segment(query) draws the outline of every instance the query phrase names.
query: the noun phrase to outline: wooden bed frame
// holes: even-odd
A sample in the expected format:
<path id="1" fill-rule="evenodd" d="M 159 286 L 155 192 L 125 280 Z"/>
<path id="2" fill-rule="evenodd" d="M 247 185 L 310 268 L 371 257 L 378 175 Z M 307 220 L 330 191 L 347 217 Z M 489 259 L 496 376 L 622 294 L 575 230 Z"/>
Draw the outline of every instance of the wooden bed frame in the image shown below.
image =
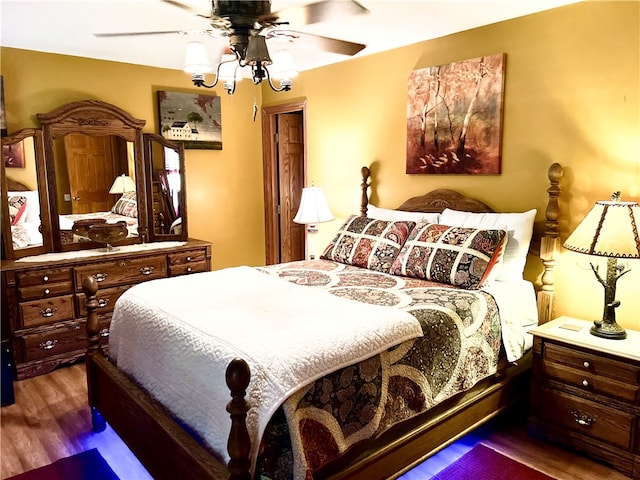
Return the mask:
<path id="1" fill-rule="evenodd" d="M 89 402 L 95 432 L 105 429 L 105 418 L 156 480 L 166 479 L 199 480 L 215 479 L 250 480 L 249 465 L 250 440 L 245 423 L 248 406 L 244 396 L 250 379 L 249 367 L 242 359 L 235 359 L 227 368 L 226 380 L 232 398 L 227 406 L 232 422 L 228 443 L 229 463 L 225 465 L 181 427 L 166 409 L 105 357 L 99 343 L 98 303 L 96 299 L 97 283 L 93 278 L 86 278 L 83 286 L 87 299 L 88 318 L 87 322 L 88 344 L 86 363 Z M 321 469 L 314 478 L 369 480 L 373 478 L 395 478 L 465 434 L 518 402 L 526 403 L 529 389 L 531 357 L 530 352 L 515 365 L 511 365 L 466 391 L 413 418 L 392 427 L 377 439 L 363 442 Z M 547 170 L 550 184 L 544 225 L 537 235 L 540 239 L 531 243 L 538 246 L 544 269 L 538 291 L 539 322 L 543 323 L 552 318 L 554 287 L 553 270 L 558 240 L 558 231 L 560 180 L 564 172 L 559 164 L 554 164 Z M 398 210 L 436 212 L 449 208 L 470 211 L 492 211 L 487 205 L 449 190 L 438 190 L 421 197 L 412 198 L 400 206 Z M 361 214 L 366 215 L 370 170 L 363 166 Z"/>

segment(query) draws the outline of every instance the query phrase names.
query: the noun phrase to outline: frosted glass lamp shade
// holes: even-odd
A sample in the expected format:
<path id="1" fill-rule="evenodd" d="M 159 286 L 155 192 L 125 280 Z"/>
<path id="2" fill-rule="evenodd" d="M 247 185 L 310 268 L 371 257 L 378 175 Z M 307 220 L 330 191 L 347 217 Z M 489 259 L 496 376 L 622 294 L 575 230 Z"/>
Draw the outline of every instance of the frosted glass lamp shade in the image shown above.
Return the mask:
<path id="1" fill-rule="evenodd" d="M 120 194 L 137 190 L 133 181 L 128 175 L 122 174 L 115 179 L 109 191 L 110 194 Z"/>
<path id="2" fill-rule="evenodd" d="M 303 189 L 299 209 L 293 220 L 295 222 L 301 224 L 314 225 L 318 223 L 327 222 L 335 218 L 329 208 L 324 195 L 322 189 L 318 187 L 313 186 L 304 188 Z"/>
<path id="3" fill-rule="evenodd" d="M 185 63 L 183 69 L 185 72 L 193 74 L 201 74 L 213 71 L 213 69 L 210 63 L 203 43 L 198 41 L 192 41 L 187 43 L 185 58 Z"/>
<path id="4" fill-rule="evenodd" d="M 218 77 L 220 81 L 227 82 L 233 82 L 235 77 L 235 81 L 238 82 L 242 80 L 241 70 L 234 54 L 223 54 L 221 58 L 219 67 L 218 68 Z"/>
<path id="5" fill-rule="evenodd" d="M 270 70 L 272 78 L 279 80 L 286 79 L 293 79 L 298 73 L 292 58 L 291 53 L 285 50 L 278 50 L 273 55 L 273 63 Z"/>

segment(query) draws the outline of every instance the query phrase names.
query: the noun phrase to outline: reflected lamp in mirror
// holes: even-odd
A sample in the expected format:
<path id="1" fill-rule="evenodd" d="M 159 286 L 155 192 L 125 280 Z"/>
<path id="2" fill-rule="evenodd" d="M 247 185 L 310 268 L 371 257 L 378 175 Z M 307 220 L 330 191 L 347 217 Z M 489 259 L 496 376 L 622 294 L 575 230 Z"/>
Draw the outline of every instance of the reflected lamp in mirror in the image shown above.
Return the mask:
<path id="1" fill-rule="evenodd" d="M 334 217 L 328 206 L 323 192 L 321 188 L 312 185 L 311 187 L 303 188 L 299 208 L 293 220 L 295 223 L 306 224 L 308 233 L 317 233 L 317 229 L 316 224 L 334 220 Z"/>
<path id="2" fill-rule="evenodd" d="M 135 184 L 129 175 L 122 174 L 115 179 L 109 191 L 109 194 L 121 194 L 137 190 Z"/>
<path id="3" fill-rule="evenodd" d="M 615 300 L 616 284 L 619 278 L 630 271 L 626 265 L 618 264 L 617 258 L 634 259 L 640 258 L 640 241 L 638 229 L 640 225 L 640 206 L 635 202 L 626 202 L 620 201 L 620 192 L 614 192 L 611 201 L 598 201 L 565 242 L 563 246 L 569 250 L 590 255 L 607 257 L 607 268 L 605 278 L 601 275 L 597 267 L 591 263 L 591 268 L 600 284 L 604 287 L 604 310 L 601 320 L 596 320 L 590 331 L 593 335 L 609 339 L 626 339 L 626 332 L 616 323 L 615 310 L 622 302 Z"/>

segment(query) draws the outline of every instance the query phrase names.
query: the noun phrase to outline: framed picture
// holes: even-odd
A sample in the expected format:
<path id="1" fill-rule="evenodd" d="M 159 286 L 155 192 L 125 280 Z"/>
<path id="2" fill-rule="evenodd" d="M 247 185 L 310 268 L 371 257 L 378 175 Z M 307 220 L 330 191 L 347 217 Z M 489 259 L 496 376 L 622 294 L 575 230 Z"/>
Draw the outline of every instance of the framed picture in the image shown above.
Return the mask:
<path id="1" fill-rule="evenodd" d="M 406 174 L 501 174 L 501 129 L 504 82 L 504 53 L 467 60 L 413 71 L 408 80 L 407 141 Z"/>
<path id="2" fill-rule="evenodd" d="M 3 145 L 2 150 L 4 165 L 5 167 L 14 168 L 25 168 L 25 162 L 23 146 L 23 142 L 19 142 L 11 145 Z"/>
<path id="3" fill-rule="evenodd" d="M 183 142 L 186 149 L 222 149 L 221 100 L 219 96 L 163 91 L 157 91 L 160 134 L 166 139 Z"/>

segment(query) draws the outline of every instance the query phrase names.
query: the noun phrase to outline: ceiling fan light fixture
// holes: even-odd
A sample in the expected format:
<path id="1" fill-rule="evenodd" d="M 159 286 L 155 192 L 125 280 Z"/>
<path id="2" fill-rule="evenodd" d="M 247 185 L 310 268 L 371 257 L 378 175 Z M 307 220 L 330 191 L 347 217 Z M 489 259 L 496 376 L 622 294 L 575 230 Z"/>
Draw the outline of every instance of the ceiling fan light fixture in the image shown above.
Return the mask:
<path id="1" fill-rule="evenodd" d="M 185 72 L 193 74 L 202 74 L 212 72 L 213 68 L 210 63 L 203 43 L 199 41 L 191 41 L 187 43 L 185 57 L 185 61 L 183 69 Z"/>
<path id="2" fill-rule="evenodd" d="M 256 65 L 266 66 L 272 64 L 272 60 L 269 54 L 265 37 L 260 35 L 249 37 L 248 47 L 246 51 L 245 64 L 252 66 L 258 66 Z"/>

